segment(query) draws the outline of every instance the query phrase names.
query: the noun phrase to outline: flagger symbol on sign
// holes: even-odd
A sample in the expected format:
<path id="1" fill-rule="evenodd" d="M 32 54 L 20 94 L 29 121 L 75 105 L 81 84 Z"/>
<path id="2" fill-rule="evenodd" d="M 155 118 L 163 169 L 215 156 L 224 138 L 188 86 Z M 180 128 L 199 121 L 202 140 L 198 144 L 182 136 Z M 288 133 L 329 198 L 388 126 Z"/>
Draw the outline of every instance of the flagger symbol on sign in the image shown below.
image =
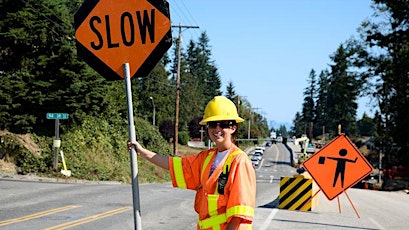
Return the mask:
<path id="1" fill-rule="evenodd" d="M 357 157 L 353 160 L 345 158 L 345 157 L 347 154 L 348 153 L 346 149 L 342 149 L 340 150 L 339 151 L 339 155 L 342 157 L 329 157 L 321 156 L 319 159 L 319 164 L 324 164 L 325 162 L 325 158 L 329 158 L 328 159 L 337 161 L 333 183 L 333 187 L 335 187 L 337 181 L 339 176 L 341 176 L 340 181 L 341 179 L 341 185 L 342 189 L 344 186 L 345 170 L 346 164 L 347 162 L 356 163 L 356 162 L 358 159 L 358 157 Z"/>

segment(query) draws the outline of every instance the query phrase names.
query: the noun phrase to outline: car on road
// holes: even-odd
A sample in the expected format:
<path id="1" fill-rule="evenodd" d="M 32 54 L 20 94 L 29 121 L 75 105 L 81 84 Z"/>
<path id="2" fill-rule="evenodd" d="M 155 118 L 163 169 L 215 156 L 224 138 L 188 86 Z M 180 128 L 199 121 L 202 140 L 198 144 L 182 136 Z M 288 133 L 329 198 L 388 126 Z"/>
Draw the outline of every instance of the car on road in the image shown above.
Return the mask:
<path id="1" fill-rule="evenodd" d="M 283 137 L 282 136 L 278 136 L 276 140 L 278 142 L 282 142 L 283 141 Z"/>
<path id="2" fill-rule="evenodd" d="M 306 153 L 310 153 L 311 154 L 315 153 L 316 148 L 314 144 L 310 143 L 309 143 L 306 149 Z"/>
<path id="3" fill-rule="evenodd" d="M 252 160 L 253 159 L 261 160 L 262 158 L 262 154 L 258 153 L 256 153 L 252 156 Z"/>
<path id="4" fill-rule="evenodd" d="M 254 148 L 254 154 L 259 153 L 262 155 L 264 154 L 264 148 L 260 146 L 258 146 Z"/>
<path id="5" fill-rule="evenodd" d="M 258 166 L 260 162 L 260 160 L 253 158 L 251 159 L 253 166 Z"/>
<path id="6" fill-rule="evenodd" d="M 259 153 L 263 154 L 265 149 L 265 147 L 260 146 L 256 146 L 255 149 L 255 153 L 259 152 Z"/>

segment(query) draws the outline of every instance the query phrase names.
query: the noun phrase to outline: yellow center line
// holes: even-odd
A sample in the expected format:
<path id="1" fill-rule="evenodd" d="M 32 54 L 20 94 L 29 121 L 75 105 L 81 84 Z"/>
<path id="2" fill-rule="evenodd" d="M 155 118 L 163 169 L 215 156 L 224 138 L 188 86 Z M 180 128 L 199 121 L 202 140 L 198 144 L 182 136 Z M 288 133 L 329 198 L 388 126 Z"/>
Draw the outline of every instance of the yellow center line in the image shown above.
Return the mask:
<path id="1" fill-rule="evenodd" d="M 38 218 L 49 215 L 64 211 L 80 207 L 81 206 L 70 205 L 68 206 L 66 206 L 45 211 L 32 214 L 17 218 L 1 221 L 0 222 L 0 226 L 3 226 L 14 223 L 21 222 L 33 219 Z"/>
<path id="2" fill-rule="evenodd" d="M 278 145 L 274 145 L 277 152 L 275 160 L 276 164 L 274 165 L 274 169 L 277 169 L 279 154 L 280 156 L 280 152 L 277 146 Z"/>
<path id="3" fill-rule="evenodd" d="M 134 207 L 130 206 L 125 206 L 127 207 L 124 207 L 109 211 L 101 213 L 87 217 L 80 219 L 68 222 L 58 225 L 43 229 L 46 230 L 56 230 L 54 229 L 62 230 L 70 228 L 83 224 L 94 221 L 100 219 L 127 211 L 132 209 Z"/>

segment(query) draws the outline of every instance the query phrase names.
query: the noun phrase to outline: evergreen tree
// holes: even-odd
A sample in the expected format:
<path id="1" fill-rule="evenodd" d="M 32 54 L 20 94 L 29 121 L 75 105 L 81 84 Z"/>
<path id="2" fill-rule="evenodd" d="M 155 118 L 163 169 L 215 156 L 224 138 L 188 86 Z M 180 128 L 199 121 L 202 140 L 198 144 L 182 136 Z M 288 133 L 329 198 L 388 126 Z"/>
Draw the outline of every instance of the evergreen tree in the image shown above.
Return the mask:
<path id="1" fill-rule="evenodd" d="M 307 136 L 311 139 L 313 139 L 313 128 L 315 117 L 315 111 L 316 89 L 316 75 L 315 70 L 312 69 L 309 76 L 308 81 L 309 86 L 305 89 L 304 94 L 304 100 L 302 110 L 302 118 L 304 123 L 308 125 L 307 132 Z"/>
<path id="2" fill-rule="evenodd" d="M 279 133 L 285 138 L 288 138 L 289 136 L 288 131 L 287 133 L 287 129 L 284 125 L 280 125 L 279 129 Z"/>
<path id="3" fill-rule="evenodd" d="M 368 20 L 362 23 L 361 32 L 363 40 L 369 49 L 374 50 L 370 54 L 364 55 L 370 75 L 368 82 L 375 82 L 375 89 L 372 93 L 377 102 L 380 112 L 378 119 L 382 124 L 378 125 L 378 133 L 385 132 L 383 136 L 391 139 L 390 141 L 385 139 L 381 142 L 390 146 L 396 146 L 395 150 L 386 151 L 386 164 L 390 163 L 394 160 L 397 162 L 409 164 L 409 138 L 409 120 L 407 116 L 409 113 L 409 98 L 408 94 L 409 82 L 409 18 L 408 10 L 409 4 L 409 0 L 375 0 L 373 5 L 375 10 L 373 21 Z M 391 155 L 396 153 L 396 157 Z"/>
<path id="4" fill-rule="evenodd" d="M 251 123 L 251 105 L 249 101 L 244 97 L 239 95 L 238 98 L 238 104 L 239 104 L 238 108 L 238 112 L 240 116 L 241 117 L 245 120 L 244 122 L 239 124 L 239 131 L 238 129 L 239 138 L 246 139 L 248 138 L 249 124 L 250 121 Z M 251 124 L 250 127 L 251 129 Z"/>
<path id="5" fill-rule="evenodd" d="M 356 135 L 356 115 L 357 105 L 356 100 L 359 94 L 360 87 L 359 82 L 356 78 L 357 77 L 354 73 L 347 71 L 350 66 L 349 58 L 354 55 L 354 50 L 345 49 L 343 45 L 340 46 L 331 58 L 333 62 L 331 66 L 331 71 L 329 77 L 329 86 L 328 91 L 327 104 L 329 119 L 327 131 L 334 135 L 338 133 L 338 125 L 341 125 L 342 132 L 348 135 Z"/>
<path id="6" fill-rule="evenodd" d="M 238 95 L 236 94 L 234 85 L 232 81 L 229 81 L 227 86 L 226 87 L 226 92 L 225 96 L 232 101 L 233 101 L 237 108 L 238 108 Z"/>
<path id="7" fill-rule="evenodd" d="M 327 101 L 328 95 L 329 86 L 328 71 L 321 71 L 318 82 L 318 91 L 316 105 L 316 112 L 315 114 L 316 116 L 314 128 L 314 136 L 324 135 L 326 129 L 329 121 L 328 108 L 329 105 Z"/>
<path id="8" fill-rule="evenodd" d="M 187 123 L 194 119 L 198 117 L 202 117 L 206 103 L 204 93 L 203 91 L 204 89 L 202 84 L 197 76 L 198 72 L 192 67 L 196 65 L 199 55 L 196 42 L 190 41 L 188 47 L 187 52 L 185 55 L 186 64 L 185 62 L 186 68 L 183 79 L 184 81 L 184 85 L 182 89 L 184 95 L 183 96 L 185 103 L 185 110 Z M 200 130 L 196 130 L 197 133 Z"/>
<path id="9" fill-rule="evenodd" d="M 369 117 L 366 113 L 364 113 L 361 119 L 357 121 L 358 129 L 360 136 L 372 136 L 374 132 L 374 123 L 373 119 Z"/>
<path id="10" fill-rule="evenodd" d="M 297 112 L 294 119 L 293 120 L 293 126 L 291 128 L 291 133 L 297 137 L 299 137 L 303 134 L 305 134 L 306 127 L 306 123 L 303 121 L 302 116 L 300 113 L 301 112 Z"/>
<path id="11" fill-rule="evenodd" d="M 72 50 L 75 45 L 75 41 L 72 36 L 74 32 L 71 15 L 73 3 L 64 0 L 54 1 L 49 0 L 18 2 L 9 0 L 1 2 L 0 37 L 1 41 L 0 48 L 0 68 L 1 72 L 0 89 L 2 97 L 6 98 L 6 102 L 3 106 L 0 119 L 5 121 L 0 128 L 18 132 L 26 132 L 34 130 L 42 131 L 52 130 L 53 122 L 47 122 L 44 115 L 48 112 L 64 112 L 69 113 L 71 123 L 79 122 L 88 112 L 99 114 L 106 106 L 104 99 L 106 92 L 103 80 L 92 71 L 82 62 L 78 60 L 76 55 Z"/>
<path id="12" fill-rule="evenodd" d="M 76 53 L 73 23 L 73 16 L 83 2 L 82 0 L 53 0 L 25 1 L 3 0 L 0 4 L 0 97 L 2 101 L 0 105 L 0 129 L 7 129 L 13 132 L 35 132 L 50 135 L 54 134 L 54 122 L 46 120 L 46 113 L 69 113 L 68 128 L 80 125 L 86 117 L 91 116 L 106 120 L 111 123 L 123 122 L 127 113 L 125 88 L 123 81 L 107 81 L 93 70 L 84 62 L 78 58 Z M 180 70 L 180 109 L 179 116 L 182 130 L 190 130 L 192 136 L 197 136 L 200 126 L 191 131 L 190 124 L 200 118 L 207 102 L 217 95 L 221 95 L 221 81 L 214 61 L 211 57 L 211 49 L 207 35 L 204 31 L 198 41 L 189 43 L 186 53 L 182 50 Z M 174 125 L 177 64 L 177 48 L 169 51 L 171 59 L 166 55 L 147 77 L 132 79 L 135 115 L 151 122 L 153 118 L 153 101 L 156 109 L 155 119 L 160 131 L 167 140 L 173 139 Z M 245 118 L 251 117 L 257 121 L 253 126 L 254 132 L 262 135 L 267 127 L 265 118 L 251 110 L 249 101 L 237 106 L 243 113 Z M 235 95 L 232 81 L 228 93 Z M 241 125 L 240 129 L 247 129 L 246 125 Z M 233 102 L 239 102 L 239 98 Z M 242 132 L 245 136 L 248 132 Z"/>
<path id="13" fill-rule="evenodd" d="M 153 123 L 153 110 L 155 105 L 155 124 L 161 124 L 161 122 L 170 118 L 174 117 L 175 113 L 174 105 L 175 101 L 175 93 L 174 88 L 169 79 L 169 72 L 166 71 L 163 59 L 161 62 L 157 64 L 150 74 L 146 77 L 138 79 L 135 81 L 133 81 L 137 83 L 135 90 L 133 90 L 134 94 L 134 99 L 136 108 L 135 114 L 139 117 L 141 117 Z"/>
<path id="14" fill-rule="evenodd" d="M 203 107 L 215 96 L 221 95 L 221 81 L 219 76 L 218 71 L 213 62 L 211 58 L 211 48 L 209 45 L 209 39 L 206 32 L 202 32 L 197 43 L 195 47 L 190 47 L 192 52 L 188 52 L 191 59 L 188 60 L 190 69 L 190 71 L 194 77 L 198 79 L 200 86 L 202 88 L 203 100 L 204 98 Z"/>

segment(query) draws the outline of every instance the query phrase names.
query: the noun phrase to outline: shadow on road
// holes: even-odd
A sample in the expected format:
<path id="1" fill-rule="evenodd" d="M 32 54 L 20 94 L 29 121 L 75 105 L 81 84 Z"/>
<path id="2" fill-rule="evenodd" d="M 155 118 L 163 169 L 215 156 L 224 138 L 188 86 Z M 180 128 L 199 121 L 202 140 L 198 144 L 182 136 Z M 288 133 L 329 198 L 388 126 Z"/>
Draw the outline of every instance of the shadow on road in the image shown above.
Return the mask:
<path id="1" fill-rule="evenodd" d="M 287 165 L 291 166 L 291 162 L 279 161 L 269 161 L 269 163 L 280 165 Z"/>
<path id="2" fill-rule="evenodd" d="M 258 207 L 260 208 L 278 208 L 279 204 L 279 198 L 277 195 L 277 198 L 271 202 L 263 205 L 261 206 Z"/>
<path id="3" fill-rule="evenodd" d="M 319 226 L 321 226 L 317 228 L 321 228 L 322 227 L 326 229 L 327 228 L 332 228 L 349 229 L 354 229 L 373 230 L 379 230 L 376 228 L 369 228 L 352 226 L 335 224 L 327 223 L 321 223 L 305 221 L 300 221 L 285 219 L 274 219 L 274 221 L 277 221 L 289 223 L 296 223 L 312 225 Z M 310 211 L 309 213 L 311 213 Z"/>

